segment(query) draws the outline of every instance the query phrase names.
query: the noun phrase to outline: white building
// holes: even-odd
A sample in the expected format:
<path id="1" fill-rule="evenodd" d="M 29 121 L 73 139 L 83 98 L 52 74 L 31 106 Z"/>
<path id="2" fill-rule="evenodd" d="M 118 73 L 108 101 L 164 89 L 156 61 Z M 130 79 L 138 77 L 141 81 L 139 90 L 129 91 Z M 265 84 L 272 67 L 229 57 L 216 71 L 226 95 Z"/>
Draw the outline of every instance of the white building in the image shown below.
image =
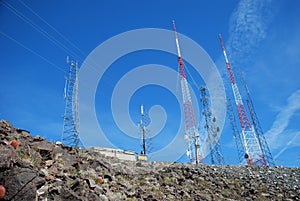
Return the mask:
<path id="1" fill-rule="evenodd" d="M 97 152 L 106 156 L 113 157 L 117 158 L 122 160 L 135 161 L 137 160 L 136 155 L 137 154 L 133 151 L 131 151 L 116 149 L 110 148 L 96 147 L 92 147 L 92 149 L 90 150 Z"/>

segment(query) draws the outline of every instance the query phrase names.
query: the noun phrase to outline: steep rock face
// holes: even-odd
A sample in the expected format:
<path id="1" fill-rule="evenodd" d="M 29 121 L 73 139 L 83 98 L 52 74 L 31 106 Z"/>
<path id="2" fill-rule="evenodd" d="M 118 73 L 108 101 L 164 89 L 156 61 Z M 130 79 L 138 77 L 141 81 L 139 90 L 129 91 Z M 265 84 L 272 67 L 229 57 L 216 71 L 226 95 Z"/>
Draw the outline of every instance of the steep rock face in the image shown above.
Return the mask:
<path id="1" fill-rule="evenodd" d="M 0 184 L 6 188 L 6 194 L 3 200 L 300 200 L 300 168 L 272 167 L 228 166 L 194 165 L 178 163 L 156 162 L 136 162 L 124 161 L 104 156 L 96 152 L 76 149 L 62 145 L 53 144 L 40 137 L 31 137 L 28 131 L 14 128 L 8 121 L 0 121 Z M 10 143 L 13 139 L 18 141 L 18 147 L 14 148 Z"/>

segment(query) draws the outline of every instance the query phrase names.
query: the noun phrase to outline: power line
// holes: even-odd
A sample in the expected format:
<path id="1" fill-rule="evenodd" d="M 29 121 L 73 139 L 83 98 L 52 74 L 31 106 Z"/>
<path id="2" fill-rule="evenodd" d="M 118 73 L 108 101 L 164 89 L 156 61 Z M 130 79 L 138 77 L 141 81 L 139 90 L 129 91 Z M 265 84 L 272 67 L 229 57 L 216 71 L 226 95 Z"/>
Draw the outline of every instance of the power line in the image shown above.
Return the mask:
<path id="1" fill-rule="evenodd" d="M 8 8 L 15 14 L 19 17 L 24 21 L 30 25 L 35 29 L 42 34 L 48 39 L 52 42 L 57 46 L 62 49 L 67 53 L 76 58 L 79 58 L 82 63 L 83 59 L 80 56 L 76 54 L 55 38 L 52 36 L 46 31 L 36 24 L 31 20 L 19 11 L 12 6 L 6 2 L 11 8 L 10 8 L 6 6 Z M 80 52 L 82 56 L 85 56 L 85 53 L 77 46 L 72 42 L 65 36 L 58 31 L 55 27 L 50 24 L 32 9 L 26 4 L 20 0 L 17 0 L 25 7 L 36 16 L 53 30 L 66 41 L 74 47 Z M 93 67 L 93 64 L 90 69 L 96 70 L 94 71 L 97 72 L 97 69 Z M 91 60 L 94 65 L 97 65 L 95 61 L 93 60 Z M 14 11 L 12 10 L 13 8 L 14 10 Z"/>
<path id="2" fill-rule="evenodd" d="M 20 3 L 30 11 L 42 21 L 47 25 L 59 35 L 66 41 L 74 47 L 84 56 L 85 54 L 81 49 L 72 42 L 65 36 L 58 31 L 55 27 L 50 24 L 38 14 L 35 11 L 22 1 L 20 0 L 18 0 Z"/>
<path id="3" fill-rule="evenodd" d="M 52 36 L 46 31 L 38 25 L 34 23 L 34 22 L 19 11 L 10 4 L 6 2 L 2 1 L 0 2 L 13 13 L 21 19 L 28 24 L 34 29 L 40 33 L 45 37 L 51 42 L 58 47 L 68 54 L 75 58 L 79 58 L 79 61 L 83 60 L 82 59 L 63 44 Z M 55 67 L 65 72 L 64 70 L 63 70 L 59 67 L 51 62 L 47 59 L 31 49 L 6 34 L 3 33 L 6 37 L 15 42 L 21 46 L 49 63 Z M 70 42 L 67 38 L 57 31 L 58 30 L 48 23 L 41 17 L 31 9 L 25 4 L 23 3 L 25 7 L 35 14 L 37 16 L 45 23 L 50 27 L 61 35 L 65 40 L 69 41 L 70 44 L 73 44 L 73 46 L 77 46 Z M 97 72 L 97 69 L 93 66 L 97 63 L 93 60 L 89 60 L 93 63 L 92 64 L 89 69 L 93 70 L 93 71 Z M 111 86 L 113 86 L 110 81 L 109 81 Z M 78 47 L 76 48 L 78 49 L 83 53 Z"/>
<path id="4" fill-rule="evenodd" d="M 69 54 L 72 56 L 77 57 L 75 53 L 69 49 L 63 44 L 52 36 L 46 31 L 36 24 L 31 20 L 7 2 L 1 1 L 1 3 L 13 13 L 36 30 L 58 47 L 68 54 Z"/>
<path id="5" fill-rule="evenodd" d="M 19 45 L 32 53 L 45 61 L 51 65 L 55 68 L 65 73 L 67 72 L 64 70 L 63 69 L 52 62 L 35 51 L 21 43 L 15 39 L 1 31 L 0 32 L 1 34 L 12 41 L 18 44 Z"/>
<path id="6" fill-rule="evenodd" d="M 84 62 L 82 58 L 72 51 L 65 45 L 42 28 L 27 17 L 22 13 L 7 2 L 1 1 L 1 3 L 13 13 L 33 28 L 40 33 L 55 45 L 61 49 L 69 55 L 75 58 L 80 62 Z M 74 47 L 80 51 L 83 56 L 84 52 L 73 43 L 65 36 L 58 31 L 55 27 L 51 25 L 39 15 L 36 12 L 23 2 L 19 0 L 19 2 L 36 16 L 53 30 L 57 33 L 65 40 Z M 97 64 L 93 59 L 90 59 L 92 65 L 87 69 L 92 70 L 95 72 L 98 72 L 97 68 L 93 67 L 98 65 Z M 109 85 L 114 86 L 110 80 L 108 79 Z M 108 74 L 107 75 L 109 77 L 113 77 Z"/>
<path id="7" fill-rule="evenodd" d="M 62 72 L 67 73 L 67 71 L 55 64 L 49 60 L 45 57 L 38 53 L 32 49 L 26 46 L 14 38 L 1 31 L 0 32 L 1 34 L 10 40 L 14 42 L 30 52 L 36 56 L 37 56 L 48 63 L 53 67 Z M 105 94 L 102 94 L 102 97 L 105 98 L 109 99 L 109 101 L 111 97 L 107 97 L 109 96 Z M 82 85 L 86 85 L 87 86 L 85 82 L 82 82 Z M 97 70 L 96 69 L 92 67 L 93 70 Z M 114 86 L 111 83 L 109 84 L 112 86 Z"/>

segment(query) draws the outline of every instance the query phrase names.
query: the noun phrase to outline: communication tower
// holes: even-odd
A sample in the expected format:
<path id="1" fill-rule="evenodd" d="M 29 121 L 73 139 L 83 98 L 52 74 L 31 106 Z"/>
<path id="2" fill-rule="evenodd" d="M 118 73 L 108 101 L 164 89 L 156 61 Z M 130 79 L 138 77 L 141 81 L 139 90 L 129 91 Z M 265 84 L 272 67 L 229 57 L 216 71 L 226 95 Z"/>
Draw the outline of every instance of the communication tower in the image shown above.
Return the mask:
<path id="1" fill-rule="evenodd" d="M 181 54 L 178 37 L 177 35 L 175 23 L 173 20 L 173 26 L 176 44 L 177 50 L 178 60 L 179 64 L 180 80 L 182 92 L 183 104 L 184 113 L 185 121 L 185 139 L 188 143 L 187 154 L 189 158 L 191 163 L 195 162 L 196 164 L 200 163 L 203 157 L 199 156 L 199 146 L 200 148 L 199 139 L 199 135 L 196 124 L 193 107 L 187 80 L 186 77 L 183 61 Z"/>
<path id="2" fill-rule="evenodd" d="M 141 153 L 142 155 L 146 155 L 146 124 L 144 110 L 143 105 L 141 105 L 141 114 L 142 118 L 139 125 L 141 132 L 141 134 L 142 138 L 141 136 L 142 141 L 141 143 L 142 149 Z"/>
<path id="3" fill-rule="evenodd" d="M 147 114 L 146 114 L 144 110 L 144 106 L 142 104 L 140 109 L 141 111 L 141 119 L 138 125 L 140 134 L 141 136 L 141 146 L 142 150 L 141 151 L 139 156 L 138 154 L 138 160 L 147 160 L 147 155 L 149 152 L 150 146 L 151 148 L 149 136 L 149 131 L 147 127 L 149 124 L 149 118 Z"/>
<path id="4" fill-rule="evenodd" d="M 242 96 L 240 94 L 234 75 L 231 65 L 229 62 L 221 35 L 219 35 L 219 37 L 222 49 L 226 63 L 226 65 L 229 75 L 235 101 L 238 112 L 239 119 L 242 131 L 242 138 L 244 150 L 244 157 L 247 162 L 248 165 L 266 165 L 266 162 L 258 136 L 253 126 L 249 120 L 247 113 L 242 100 Z"/>
<path id="5" fill-rule="evenodd" d="M 241 78 L 244 88 L 246 92 L 246 97 L 247 97 L 246 101 L 250 114 L 253 126 L 254 126 L 255 131 L 257 134 L 259 139 L 260 145 L 262 148 L 263 155 L 266 163 L 265 165 L 274 166 L 275 164 L 274 160 L 270 151 L 261 126 L 256 113 L 254 107 L 250 93 L 244 77 L 241 71 Z"/>
<path id="6" fill-rule="evenodd" d="M 206 137 L 206 141 L 209 147 L 210 153 L 211 163 L 214 164 L 220 164 L 218 165 L 224 164 L 224 158 L 222 154 L 220 142 L 219 144 L 219 133 L 220 129 L 216 125 L 216 118 L 214 117 L 213 116 L 210 108 L 209 99 L 207 95 L 207 89 L 205 86 L 201 86 L 203 87 L 200 87 L 201 97 L 201 101 L 203 105 L 203 114 L 205 119 L 205 123 L 204 128 L 206 129 L 207 133 Z"/>
<path id="7" fill-rule="evenodd" d="M 78 92 L 78 63 L 77 61 L 69 60 L 69 57 L 67 57 L 67 63 L 69 66 L 69 77 L 66 77 L 66 79 L 64 91 L 65 107 L 65 111 L 63 117 L 63 123 L 62 142 L 63 144 L 77 148 L 80 146 L 79 129 L 79 115 Z"/>

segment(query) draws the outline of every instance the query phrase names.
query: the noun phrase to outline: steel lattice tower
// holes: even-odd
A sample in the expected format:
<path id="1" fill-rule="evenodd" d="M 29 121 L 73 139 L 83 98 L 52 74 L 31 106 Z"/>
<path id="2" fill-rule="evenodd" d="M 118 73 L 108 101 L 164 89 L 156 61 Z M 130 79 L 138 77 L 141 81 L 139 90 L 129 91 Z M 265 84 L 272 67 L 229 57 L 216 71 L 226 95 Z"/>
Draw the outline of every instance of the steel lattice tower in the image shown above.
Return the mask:
<path id="1" fill-rule="evenodd" d="M 242 139 L 241 135 L 237 126 L 237 122 L 235 117 L 233 108 L 230 97 L 229 99 L 228 97 L 227 102 L 227 112 L 230 122 L 233 134 L 234 139 L 236 144 L 238 155 L 239 162 L 242 163 L 244 159 L 244 149 L 242 141 Z"/>
<path id="2" fill-rule="evenodd" d="M 262 148 L 263 156 L 265 160 L 266 164 L 264 165 L 274 166 L 275 164 L 274 160 L 270 151 L 262 129 L 256 113 L 254 107 L 250 93 L 244 77 L 242 73 L 241 74 L 241 78 L 244 88 L 245 89 L 247 98 L 246 101 L 250 114 L 253 125 L 255 130 L 257 134 L 259 139 L 260 145 Z"/>
<path id="3" fill-rule="evenodd" d="M 205 86 L 201 86 L 200 89 L 201 97 L 201 101 L 203 105 L 203 114 L 205 119 L 205 123 L 204 128 L 205 128 L 207 132 L 206 141 L 208 144 L 210 152 L 211 163 L 214 164 L 220 164 L 218 165 L 224 164 L 224 158 L 222 154 L 220 142 L 219 144 L 219 137 L 218 132 L 219 134 L 219 129 L 216 125 L 216 118 L 212 117 L 212 113 L 210 109 L 209 99 L 206 92 L 207 90 Z"/>
<path id="4" fill-rule="evenodd" d="M 150 150 L 149 151 L 151 144 L 150 146 L 149 135 L 149 131 L 147 127 L 149 124 L 149 119 L 148 115 L 144 112 L 144 107 L 145 106 L 141 105 L 141 119 L 139 124 L 138 125 L 141 137 L 141 146 L 142 148 L 141 155 L 146 155 L 148 154 Z"/>
<path id="5" fill-rule="evenodd" d="M 226 65 L 229 75 L 235 101 L 238 112 L 239 119 L 242 131 L 242 138 L 244 149 L 245 154 L 244 157 L 247 161 L 248 166 L 249 165 L 266 165 L 265 160 L 259 140 L 258 135 L 257 135 L 253 126 L 249 120 L 246 110 L 244 106 L 243 101 L 238 88 L 234 75 L 231 65 L 229 62 L 221 35 L 219 35 L 219 37 L 222 49 L 226 63 Z"/>
<path id="6" fill-rule="evenodd" d="M 78 63 L 74 61 L 70 61 L 68 57 L 67 58 L 67 63 L 70 67 L 69 72 L 69 77 L 66 77 L 66 82 L 64 91 L 65 105 L 65 110 L 63 118 L 63 123 L 62 142 L 63 144 L 77 148 L 80 144 L 79 133 L 79 115 L 78 94 Z"/>
<path id="7" fill-rule="evenodd" d="M 188 143 L 188 147 L 187 154 L 189 158 L 191 163 L 195 162 L 196 164 L 200 163 L 203 157 L 201 155 L 199 158 L 199 136 L 196 124 L 193 107 L 187 80 L 186 77 L 183 61 L 180 50 L 178 37 L 177 35 L 175 23 L 173 20 L 173 27 L 174 31 L 177 50 L 179 66 L 180 76 L 180 80 L 182 92 L 183 104 L 184 113 L 185 121 L 185 139 Z"/>

